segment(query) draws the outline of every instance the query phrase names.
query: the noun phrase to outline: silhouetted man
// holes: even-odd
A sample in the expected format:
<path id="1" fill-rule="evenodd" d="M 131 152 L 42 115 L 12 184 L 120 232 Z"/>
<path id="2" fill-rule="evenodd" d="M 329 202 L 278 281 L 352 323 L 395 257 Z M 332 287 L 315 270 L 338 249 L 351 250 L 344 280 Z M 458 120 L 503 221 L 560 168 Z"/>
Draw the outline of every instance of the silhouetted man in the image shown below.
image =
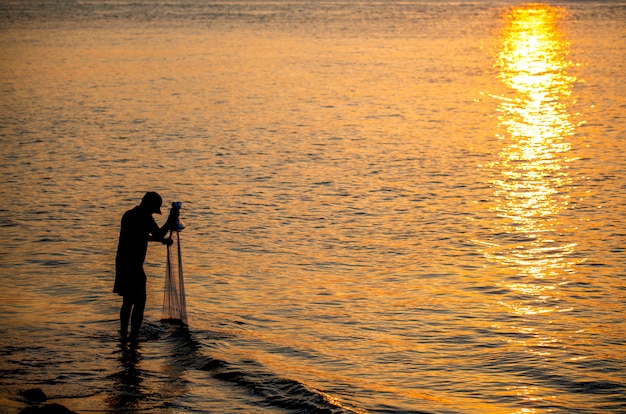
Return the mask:
<path id="1" fill-rule="evenodd" d="M 148 241 L 159 241 L 165 244 L 171 244 L 172 240 L 165 237 L 168 231 L 176 224 L 178 209 L 173 209 L 163 227 L 159 227 L 151 215 L 155 213 L 161 214 L 162 198 L 155 192 L 147 192 L 139 205 L 126 212 L 122 218 L 116 261 L 116 274 L 114 292 L 123 297 L 123 301 L 120 311 L 121 337 L 125 340 L 128 334 L 129 318 L 131 325 L 130 340 L 136 341 L 143 320 L 146 298 L 146 276 L 143 266 L 147 251 Z"/>

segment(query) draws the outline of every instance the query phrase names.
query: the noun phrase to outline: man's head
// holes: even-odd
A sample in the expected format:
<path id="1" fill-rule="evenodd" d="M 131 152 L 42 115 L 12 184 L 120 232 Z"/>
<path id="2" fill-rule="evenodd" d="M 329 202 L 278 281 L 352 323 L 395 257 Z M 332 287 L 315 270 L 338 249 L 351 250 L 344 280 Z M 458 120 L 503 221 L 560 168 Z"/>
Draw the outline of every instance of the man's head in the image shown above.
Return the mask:
<path id="1" fill-rule="evenodd" d="M 161 214 L 161 210 L 162 200 L 161 196 L 155 192 L 147 192 L 142 199 L 141 206 L 145 207 L 152 213 Z"/>

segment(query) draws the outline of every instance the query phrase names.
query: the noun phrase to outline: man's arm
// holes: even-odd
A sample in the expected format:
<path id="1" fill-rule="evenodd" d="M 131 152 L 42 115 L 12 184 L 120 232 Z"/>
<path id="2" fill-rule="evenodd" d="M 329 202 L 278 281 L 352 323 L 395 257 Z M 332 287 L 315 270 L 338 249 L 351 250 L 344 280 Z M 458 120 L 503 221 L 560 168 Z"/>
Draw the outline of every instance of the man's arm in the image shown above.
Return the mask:
<path id="1" fill-rule="evenodd" d="M 171 239 L 166 239 L 165 237 L 168 231 L 174 228 L 175 224 L 176 225 L 179 214 L 179 209 L 172 209 L 169 216 L 167 220 L 163 226 L 159 228 L 153 218 L 152 222 L 154 227 L 150 233 L 151 237 L 148 239 L 151 241 L 159 241 L 163 243 L 163 244 L 167 244 L 171 242 Z"/>

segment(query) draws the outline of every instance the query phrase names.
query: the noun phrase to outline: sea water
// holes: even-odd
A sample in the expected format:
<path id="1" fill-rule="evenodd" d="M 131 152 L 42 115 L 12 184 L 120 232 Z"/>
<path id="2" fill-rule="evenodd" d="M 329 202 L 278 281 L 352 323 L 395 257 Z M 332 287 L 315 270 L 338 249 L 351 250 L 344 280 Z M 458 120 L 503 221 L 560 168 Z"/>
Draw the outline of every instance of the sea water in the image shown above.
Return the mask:
<path id="1" fill-rule="evenodd" d="M 593 413 L 626 412 L 625 250 L 626 6 L 623 2 L 373 1 L 328 0 L 224 1 L 15 1 L 0 4 L 0 224 L 4 233 L 0 249 L 0 412 L 15 413 L 28 405 L 19 391 L 40 387 L 50 399 L 79 412 L 244 413 Z M 158 191 L 165 200 L 163 224 L 170 201 L 183 201 L 181 240 L 189 319 L 189 329 L 161 323 L 166 247 L 152 243 L 147 257 L 148 297 L 145 321 L 138 346 L 130 350 L 118 340 L 120 298 L 112 293 L 119 218 L 148 191 Z"/>

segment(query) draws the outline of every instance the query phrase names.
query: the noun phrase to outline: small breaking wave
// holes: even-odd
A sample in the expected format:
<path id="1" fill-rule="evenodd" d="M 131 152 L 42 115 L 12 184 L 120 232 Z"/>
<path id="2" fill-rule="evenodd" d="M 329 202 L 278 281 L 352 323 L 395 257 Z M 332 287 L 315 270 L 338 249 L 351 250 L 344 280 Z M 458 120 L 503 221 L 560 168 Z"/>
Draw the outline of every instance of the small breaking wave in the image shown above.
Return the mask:
<path id="1" fill-rule="evenodd" d="M 219 357 L 203 355 L 203 346 L 185 327 L 168 327 L 166 332 L 157 335 L 172 343 L 173 357 L 178 365 L 190 370 L 204 371 L 213 378 L 243 388 L 249 393 L 260 398 L 270 407 L 275 407 L 300 413 L 321 414 L 337 414 L 364 413 L 364 411 L 342 404 L 339 399 L 324 391 L 306 385 L 296 380 L 284 378 L 268 369 L 257 361 L 250 360 L 231 362 Z M 152 331 L 156 326 L 151 326 Z"/>

